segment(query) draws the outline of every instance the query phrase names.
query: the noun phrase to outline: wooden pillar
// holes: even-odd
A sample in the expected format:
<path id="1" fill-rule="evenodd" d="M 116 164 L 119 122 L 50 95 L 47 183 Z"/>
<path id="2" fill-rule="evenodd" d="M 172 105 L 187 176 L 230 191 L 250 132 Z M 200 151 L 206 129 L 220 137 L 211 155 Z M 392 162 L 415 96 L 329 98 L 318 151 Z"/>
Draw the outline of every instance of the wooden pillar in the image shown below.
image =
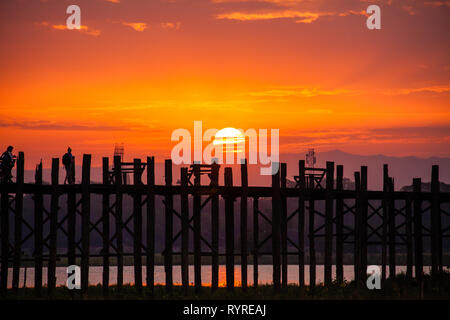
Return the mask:
<path id="1" fill-rule="evenodd" d="M 355 182 L 355 204 L 356 208 L 355 208 L 354 231 L 354 275 L 356 284 L 360 286 L 361 280 L 361 264 L 360 266 L 361 260 L 361 226 L 362 222 L 361 215 L 361 179 L 360 172 L 354 172 Z"/>
<path id="2" fill-rule="evenodd" d="M 181 238 L 181 273 L 183 292 L 184 295 L 187 295 L 188 291 L 189 281 L 189 221 L 189 215 L 188 186 L 188 168 L 181 168 L 181 231 L 182 229 Z"/>
<path id="3" fill-rule="evenodd" d="M 413 270 L 412 272 L 413 266 L 413 249 L 412 226 L 413 223 L 412 218 L 412 197 L 410 196 L 409 195 L 405 201 L 405 217 L 406 233 L 407 255 L 406 264 L 407 266 L 406 275 L 408 278 L 412 278 Z"/>
<path id="4" fill-rule="evenodd" d="M 109 192 L 105 191 L 102 196 L 102 232 L 103 248 L 102 252 L 103 256 L 103 272 L 102 285 L 103 289 L 102 291 L 104 296 L 108 296 L 109 292 L 109 251 L 110 229 L 110 224 L 109 213 L 110 199 Z M 109 172 L 109 157 L 103 157 L 102 162 L 102 181 L 104 186 L 110 185 Z"/>
<path id="5" fill-rule="evenodd" d="M 302 287 L 305 285 L 305 241 L 304 237 L 305 229 L 305 202 L 304 197 L 306 189 L 305 172 L 305 160 L 299 160 L 299 178 L 298 185 L 299 189 L 298 206 L 298 268 L 299 272 L 298 274 L 299 282 L 299 286 Z"/>
<path id="6" fill-rule="evenodd" d="M 415 264 L 415 276 L 421 283 L 423 272 L 423 247 L 422 224 L 422 200 L 420 196 L 421 190 L 421 179 L 416 177 L 413 181 L 413 186 L 414 208 L 414 232 Z"/>
<path id="7" fill-rule="evenodd" d="M 82 187 L 81 185 L 82 193 L 82 219 L 81 232 L 82 236 L 81 273 L 81 290 L 82 294 L 87 294 L 88 290 L 89 280 L 89 266 L 90 244 L 90 194 L 89 187 L 90 183 L 91 165 L 91 155 L 87 154 L 83 154 L 82 175 Z"/>
<path id="8" fill-rule="evenodd" d="M 360 278 L 363 283 L 366 279 L 367 269 L 368 239 L 368 197 L 367 193 L 368 189 L 368 173 L 367 166 L 361 166 L 361 190 L 360 194 L 361 198 L 361 234 L 360 232 L 361 238 L 361 249 L 360 260 L 361 258 L 360 266 L 360 270 L 361 274 Z"/>
<path id="9" fill-rule="evenodd" d="M 202 256 L 201 249 L 201 197 L 195 189 L 193 199 L 193 213 L 194 235 L 194 275 L 195 291 L 198 295 L 201 291 L 202 282 L 201 271 Z M 194 165 L 193 169 L 194 181 L 194 187 L 199 187 L 201 183 L 200 169 L 199 165 Z"/>
<path id="10" fill-rule="evenodd" d="M 212 262 L 212 271 L 211 269 L 212 283 L 211 281 L 213 291 L 218 288 L 219 278 L 219 197 L 218 193 L 214 193 L 216 194 L 211 195 L 211 226 L 212 248 L 213 250 L 211 264 Z M 219 185 L 219 165 L 213 162 L 211 172 L 211 186 L 216 189 Z"/>
<path id="11" fill-rule="evenodd" d="M 258 285 L 258 255 L 259 233 L 259 201 L 258 197 L 254 197 L 253 200 L 253 249 L 254 247 L 253 254 L 253 277 L 254 287 L 256 288 Z"/>
<path id="12" fill-rule="evenodd" d="M 15 227 L 14 240 L 14 249 L 12 289 L 17 293 L 19 286 L 19 281 L 20 269 L 22 250 L 22 232 L 23 210 L 23 196 L 24 174 L 24 153 L 20 151 L 17 160 L 16 189 L 15 202 L 15 216 L 14 223 Z"/>
<path id="13" fill-rule="evenodd" d="M 49 252 L 48 271 L 48 294 L 51 295 L 56 287 L 56 266 L 57 244 L 57 234 L 58 212 L 58 204 L 59 196 L 58 191 L 59 165 L 59 158 L 53 158 L 52 161 L 51 179 L 52 189 L 51 199 L 50 220 Z"/>
<path id="14" fill-rule="evenodd" d="M 154 263 L 155 241 L 155 195 L 154 191 L 155 181 L 155 161 L 154 157 L 147 157 L 147 223 L 146 227 L 147 231 L 147 237 L 146 241 L 147 245 L 146 270 L 146 278 L 147 286 L 150 290 L 150 294 L 154 294 Z"/>
<path id="15" fill-rule="evenodd" d="M 2 296 L 6 296 L 7 292 L 8 273 L 9 247 L 10 242 L 9 241 L 9 194 L 4 187 L 1 194 L 1 254 L 0 287 Z"/>
<path id="16" fill-rule="evenodd" d="M 288 280 L 288 257 L 287 253 L 288 249 L 287 242 L 287 206 L 287 198 L 285 194 L 287 186 L 287 167 L 286 163 L 281 163 L 280 170 L 281 193 L 280 200 L 280 228 L 281 250 L 281 281 L 283 288 L 287 288 Z"/>
<path id="17" fill-rule="evenodd" d="M 395 206 L 394 193 L 393 195 L 394 189 L 394 182 L 392 178 L 388 178 L 388 209 L 389 231 L 389 278 L 394 278 L 396 274 L 396 227 Z"/>
<path id="18" fill-rule="evenodd" d="M 344 232 L 343 228 L 344 224 L 344 216 L 343 214 L 344 204 L 342 196 L 340 194 L 343 190 L 343 166 L 338 164 L 337 168 L 336 189 L 337 190 L 336 203 L 336 279 L 338 284 L 343 283 L 344 277 L 343 265 L 344 247 Z"/>
<path id="19" fill-rule="evenodd" d="M 168 292 L 172 292 L 173 280 L 172 253 L 173 243 L 172 245 L 173 237 L 173 207 L 172 184 L 172 160 L 168 159 L 170 160 L 165 160 L 165 226 L 165 252 L 164 257 L 165 273 L 166 289 Z"/>
<path id="20" fill-rule="evenodd" d="M 315 225 L 315 201 L 313 197 L 314 185 L 314 181 L 310 176 L 308 180 L 309 184 L 308 188 L 309 198 L 309 262 L 309 273 L 310 289 L 313 294 L 315 286 L 316 278 L 316 266 L 315 243 L 315 239 L 314 235 Z"/>
<path id="21" fill-rule="evenodd" d="M 241 277 L 242 287 L 244 291 L 247 289 L 247 254 L 248 256 L 247 247 L 247 206 L 248 184 L 248 177 L 247 162 L 245 158 L 245 162 L 241 164 L 241 183 L 242 189 L 241 196 L 240 211 L 241 229 L 240 227 L 241 249 Z"/>
<path id="22" fill-rule="evenodd" d="M 72 187 L 67 194 L 67 226 L 68 260 L 68 265 L 76 265 L 76 239 L 75 241 L 76 233 L 76 193 L 74 188 Z M 75 158 L 73 156 L 72 175 L 74 184 L 75 182 Z"/>
<path id="23" fill-rule="evenodd" d="M 142 292 L 142 207 L 141 203 L 142 199 L 141 195 L 137 190 L 133 197 L 133 221 L 134 239 L 133 243 L 134 263 L 134 267 L 135 285 L 138 293 L 141 294 Z M 133 166 L 133 182 L 136 187 L 142 185 L 142 181 L 141 177 L 142 171 L 141 159 L 134 159 Z"/>
<path id="24" fill-rule="evenodd" d="M 389 184 L 388 165 L 384 163 L 383 168 L 383 188 L 382 211 L 382 240 L 381 238 L 382 246 L 382 256 L 381 258 L 382 262 L 381 268 L 382 266 L 382 284 L 384 284 L 386 279 L 387 252 L 388 226 L 388 188 Z"/>
<path id="25" fill-rule="evenodd" d="M 116 243 L 117 253 L 117 288 L 118 292 L 121 292 L 123 287 L 123 224 L 122 205 L 123 201 L 122 186 L 122 182 L 121 157 L 119 156 L 114 156 L 114 176 L 116 191 L 115 214 Z"/>
<path id="26" fill-rule="evenodd" d="M 333 205 L 334 171 L 334 162 L 326 162 L 326 189 L 325 212 L 325 248 L 324 271 L 324 279 L 325 285 L 330 285 L 332 282 L 332 263 L 333 245 L 332 247 L 333 239 Z"/>
<path id="27" fill-rule="evenodd" d="M 34 230 L 35 234 L 34 241 L 34 248 L 35 270 L 34 282 L 35 294 L 38 297 L 40 297 L 42 293 L 42 282 L 43 278 L 42 274 L 43 262 L 43 201 L 43 195 L 40 190 L 40 186 L 42 186 L 43 179 L 42 178 L 42 162 L 36 167 L 35 179 L 35 183 L 38 187 L 38 188 L 34 196 L 34 212 L 35 216 L 34 223 Z"/>
<path id="28" fill-rule="evenodd" d="M 280 169 L 274 174 L 272 176 L 272 244 L 273 266 L 273 276 L 274 290 L 277 291 L 280 289 L 280 272 L 281 274 L 280 265 L 280 231 L 281 205 L 280 182 Z M 278 163 L 273 165 L 279 165 Z"/>
<path id="29" fill-rule="evenodd" d="M 231 190 L 227 190 L 227 194 L 225 200 L 225 218 L 226 240 L 226 284 L 228 290 L 234 290 L 234 198 L 231 194 Z M 224 178 L 225 182 L 225 187 L 231 188 L 233 185 L 232 168 L 225 168 Z"/>
<path id="30" fill-rule="evenodd" d="M 440 271 L 442 270 L 442 247 L 441 224 L 441 219 L 439 197 L 440 188 L 439 181 L 439 165 L 432 165 L 431 190 L 432 195 L 431 206 L 431 249 L 432 271 L 432 275 L 436 275 Z"/>

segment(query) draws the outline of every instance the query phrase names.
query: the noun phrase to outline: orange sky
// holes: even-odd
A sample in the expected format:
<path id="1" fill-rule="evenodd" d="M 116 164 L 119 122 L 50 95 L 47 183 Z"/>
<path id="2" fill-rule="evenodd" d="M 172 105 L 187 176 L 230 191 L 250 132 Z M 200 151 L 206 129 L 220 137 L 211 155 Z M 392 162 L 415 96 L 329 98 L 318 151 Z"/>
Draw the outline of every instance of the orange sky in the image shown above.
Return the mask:
<path id="1" fill-rule="evenodd" d="M 0 53 L 0 149 L 10 144 L 27 153 L 27 164 L 31 166 L 42 157 L 61 156 L 69 144 L 77 154 L 85 152 L 99 157 L 111 154 L 115 142 L 124 142 L 128 156 L 155 155 L 160 158 L 168 157 L 175 143 L 170 141 L 171 132 L 179 127 L 193 130 L 193 120 L 202 120 L 204 129 L 230 127 L 280 129 L 281 152 L 302 153 L 310 146 L 320 150 L 340 149 L 351 153 L 450 157 L 450 1 L 276 0 L 119 0 L 2 0 L 0 6 L 0 35 L 2 42 Z M 370 4 L 381 5 L 382 30 L 367 30 L 362 12 Z M 83 28 L 79 31 L 65 30 L 66 7 L 71 4 L 80 5 Z"/>

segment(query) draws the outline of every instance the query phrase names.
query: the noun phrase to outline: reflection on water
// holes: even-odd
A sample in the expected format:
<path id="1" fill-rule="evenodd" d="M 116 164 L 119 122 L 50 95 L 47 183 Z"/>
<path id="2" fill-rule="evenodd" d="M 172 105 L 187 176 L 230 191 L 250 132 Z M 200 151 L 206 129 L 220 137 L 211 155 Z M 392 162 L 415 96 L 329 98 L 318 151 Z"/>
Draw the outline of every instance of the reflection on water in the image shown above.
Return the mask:
<path id="1" fill-rule="evenodd" d="M 260 265 L 258 269 L 258 284 L 272 284 L 272 265 Z M 90 285 L 102 284 L 102 266 L 91 266 L 89 270 L 89 281 Z M 57 286 L 65 286 L 67 279 L 66 267 L 56 267 L 56 282 Z M 288 265 L 288 284 L 298 284 L 298 265 Z M 124 284 L 134 284 L 134 266 L 124 266 L 123 280 Z M 202 268 L 202 284 L 205 286 L 211 286 L 211 266 L 205 265 Z M 165 284 L 165 277 L 164 266 L 155 266 L 155 284 Z M 26 273 L 26 287 L 34 287 L 34 268 L 27 268 Z M 219 268 L 219 286 L 226 286 L 226 266 L 222 264 Z M 181 266 L 173 266 L 173 280 L 174 284 L 181 284 Z M 344 280 L 351 281 L 354 277 L 354 267 L 350 265 L 344 267 Z M 319 265 L 316 269 L 316 283 L 324 282 L 324 265 Z M 117 267 L 111 265 L 110 270 L 110 285 L 115 285 L 117 282 Z M 240 287 L 241 281 L 241 269 L 240 265 L 235 265 L 235 285 Z M 248 284 L 253 285 L 253 265 L 248 265 Z M 194 266 L 189 266 L 189 276 L 190 284 L 193 285 L 194 277 Z M 305 283 L 309 285 L 309 266 L 305 265 Z M 20 287 L 23 287 L 25 268 L 21 268 L 20 273 Z M 12 287 L 12 268 L 9 268 L 8 283 L 8 287 Z M 47 282 L 47 268 L 43 268 L 43 275 L 44 287 Z M 406 272 L 406 266 L 396 266 L 397 273 Z M 143 265 L 143 279 L 145 284 L 146 267 Z M 424 267 L 424 273 L 430 272 L 431 267 Z M 333 266 L 332 273 L 335 278 L 335 267 Z M 389 275 L 389 271 L 387 267 L 387 276 Z"/>

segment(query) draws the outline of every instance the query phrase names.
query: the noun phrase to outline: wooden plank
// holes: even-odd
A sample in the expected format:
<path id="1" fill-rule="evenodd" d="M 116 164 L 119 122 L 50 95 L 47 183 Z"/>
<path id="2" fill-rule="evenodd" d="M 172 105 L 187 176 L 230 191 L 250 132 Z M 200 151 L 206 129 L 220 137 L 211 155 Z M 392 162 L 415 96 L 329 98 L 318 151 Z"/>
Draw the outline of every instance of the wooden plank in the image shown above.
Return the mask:
<path id="1" fill-rule="evenodd" d="M 389 278 L 394 278 L 396 274 L 396 231 L 395 202 L 393 193 L 394 189 L 394 182 L 392 178 L 388 178 L 388 209 L 389 231 Z"/>
<path id="2" fill-rule="evenodd" d="M 41 191 L 37 191 L 34 196 L 34 213 L 35 217 L 34 222 L 34 231 L 35 233 L 34 238 L 35 248 L 34 252 L 35 266 L 35 272 L 34 281 L 35 295 L 39 298 L 42 294 L 42 284 L 43 276 L 42 272 L 43 264 L 43 195 Z M 41 186 L 43 182 L 42 175 L 42 162 L 36 167 L 35 178 L 35 185 Z"/>
<path id="3" fill-rule="evenodd" d="M 253 246 L 254 250 L 253 255 L 253 274 L 254 288 L 258 287 L 258 255 L 259 233 L 259 201 L 258 197 L 254 197 L 253 200 Z"/>
<path id="4" fill-rule="evenodd" d="M 142 207 L 141 203 L 142 199 L 141 195 L 138 193 L 133 194 L 133 230 L 134 234 L 133 241 L 134 266 L 135 286 L 137 290 L 138 294 L 142 294 Z M 134 159 L 133 178 L 133 183 L 138 186 L 142 185 L 141 172 L 141 159 Z"/>
<path id="5" fill-rule="evenodd" d="M 422 219 L 422 199 L 420 198 L 421 188 L 421 179 L 416 177 L 413 181 L 414 205 L 414 242 L 415 256 L 415 276 L 420 283 L 422 281 L 423 269 L 423 250 Z"/>
<path id="6" fill-rule="evenodd" d="M 412 226 L 412 197 L 408 197 L 405 201 L 405 213 L 406 235 L 407 253 L 406 266 L 407 264 L 406 275 L 408 278 L 412 278 L 413 270 L 412 272 L 413 266 L 413 249 Z"/>
<path id="7" fill-rule="evenodd" d="M 48 286 L 48 294 L 51 295 L 56 287 L 56 265 L 57 243 L 57 234 L 58 212 L 58 207 L 59 197 L 57 189 L 58 184 L 59 170 L 59 158 L 53 158 L 52 161 L 51 177 L 52 191 L 51 199 L 50 220 L 49 252 L 48 271 L 48 278 L 47 282 Z"/>
<path id="8" fill-rule="evenodd" d="M 286 163 L 281 163 L 280 172 L 281 189 L 282 191 L 280 199 L 280 228 L 281 250 L 281 281 L 283 288 L 287 288 L 288 275 L 288 271 L 287 238 L 287 199 L 285 195 L 285 191 L 287 186 L 287 168 Z"/>
<path id="9" fill-rule="evenodd" d="M 248 256 L 247 247 L 247 209 L 248 181 L 248 176 L 247 161 L 248 160 L 244 159 L 245 162 L 241 164 L 241 183 L 242 189 L 240 207 L 240 218 L 241 226 L 240 230 L 241 244 L 241 275 L 242 289 L 245 291 L 247 288 L 247 254 Z"/>
<path id="10" fill-rule="evenodd" d="M 334 177 L 334 162 L 326 161 L 326 189 L 325 212 L 325 246 L 324 275 L 324 279 L 325 285 L 330 285 L 332 282 L 332 274 L 333 234 L 333 199 Z"/>
<path id="11" fill-rule="evenodd" d="M 102 253 L 104 254 L 103 259 L 103 270 L 102 287 L 102 291 L 104 296 L 109 296 L 109 276 L 110 272 L 109 267 L 110 267 L 109 260 L 109 250 L 110 228 L 110 221 L 109 212 L 110 200 L 110 196 L 108 190 L 102 194 L 102 232 L 103 248 Z M 109 157 L 103 157 L 102 162 L 102 181 L 104 185 L 110 185 L 109 172 Z"/>
<path id="12" fill-rule="evenodd" d="M 23 196 L 24 174 L 24 152 L 19 152 L 17 163 L 16 184 L 14 226 L 15 226 L 14 239 L 13 271 L 12 286 L 13 289 L 16 294 L 19 287 L 19 281 L 20 269 L 22 250 L 22 232 L 23 210 Z"/>
<path id="13" fill-rule="evenodd" d="M 234 198 L 231 196 L 226 196 L 225 201 L 225 212 L 226 246 L 226 285 L 228 290 L 234 290 Z M 225 187 L 230 187 L 233 185 L 232 168 L 225 168 Z"/>
<path id="14" fill-rule="evenodd" d="M 216 194 L 211 195 L 211 220 L 212 246 L 213 250 L 211 264 L 212 262 L 212 270 L 211 274 L 212 278 L 212 289 L 213 291 L 218 288 L 219 278 L 219 196 L 216 192 Z M 211 187 L 218 187 L 219 183 L 219 169 L 220 167 L 217 163 L 213 163 L 211 169 Z"/>
<path id="15" fill-rule="evenodd" d="M 431 190 L 432 195 L 431 206 L 431 264 L 432 266 L 431 271 L 433 275 L 437 274 L 441 270 L 442 260 L 441 227 L 440 207 L 439 198 L 439 193 L 440 189 L 439 182 L 439 165 L 432 165 Z"/>
<path id="16" fill-rule="evenodd" d="M 182 242 L 181 249 L 181 273 L 183 292 L 184 295 L 187 295 L 188 291 L 189 281 L 189 254 L 188 256 L 189 248 L 189 212 L 188 187 L 188 168 L 181 168 L 181 215 L 182 231 L 181 238 Z"/>
<path id="17" fill-rule="evenodd" d="M 275 291 L 279 291 L 280 287 L 280 277 L 281 273 L 280 264 L 280 231 L 281 205 L 280 182 L 280 170 L 276 170 L 278 171 L 272 175 L 272 251 L 273 273 L 273 282 Z M 278 163 L 273 165 L 279 165 Z"/>
<path id="18" fill-rule="evenodd" d="M 315 225 L 315 200 L 311 197 L 308 204 L 309 210 L 309 228 L 308 232 L 309 242 L 309 276 L 310 290 L 313 295 L 316 282 L 316 266 L 315 243 L 315 239 L 314 235 Z M 314 190 L 314 179 L 308 179 L 308 191 Z"/>
<path id="19" fill-rule="evenodd" d="M 84 296 L 88 292 L 89 278 L 89 266 L 90 244 L 90 194 L 89 190 L 91 169 L 91 154 L 83 154 L 82 173 L 82 193 L 81 210 L 82 214 L 81 233 L 82 237 L 81 244 L 82 244 L 81 263 L 80 270 L 81 268 L 81 292 Z"/>
<path id="20" fill-rule="evenodd" d="M 194 242 L 194 277 L 195 291 L 198 295 L 201 291 L 202 282 L 201 269 L 202 260 L 201 251 L 201 196 L 197 193 L 193 195 L 193 218 L 194 230 L 193 234 Z M 194 186 L 198 187 L 201 183 L 200 173 L 200 169 L 199 165 L 194 165 L 193 169 L 194 181 Z"/>
<path id="21" fill-rule="evenodd" d="M 165 252 L 164 257 L 166 289 L 168 292 L 172 292 L 173 282 L 173 277 L 172 256 L 173 246 L 172 242 L 173 236 L 173 197 L 171 193 L 172 179 L 172 160 L 168 159 L 169 160 L 165 160 L 165 184 L 166 188 L 165 203 Z"/>
<path id="22" fill-rule="evenodd" d="M 382 284 L 384 284 L 386 279 L 387 252 L 388 238 L 388 185 L 388 181 L 389 177 L 388 172 L 388 165 L 384 163 L 383 168 L 383 188 L 382 211 L 382 236 L 381 240 L 382 244 L 382 255 L 381 259 L 382 277 Z"/>
<path id="23" fill-rule="evenodd" d="M 146 269 L 146 278 L 147 286 L 150 290 L 150 294 L 154 294 L 154 264 L 155 242 L 155 195 L 154 191 L 155 181 L 155 161 L 154 157 L 147 157 L 147 229 L 147 237 L 146 242 L 147 246 Z"/>
<path id="24" fill-rule="evenodd" d="M 304 194 L 306 190 L 305 171 L 305 160 L 299 160 L 299 186 L 298 209 L 298 247 L 299 245 L 298 254 L 298 267 L 299 272 L 298 276 L 299 280 L 299 288 L 303 287 L 305 284 L 305 239 L 304 235 L 305 231 L 305 205 Z"/>
<path id="25" fill-rule="evenodd" d="M 343 228 L 344 224 L 344 204 L 343 200 L 339 195 L 336 198 L 336 280 L 338 284 L 343 283 L 344 277 L 343 263 L 344 249 L 344 232 Z M 337 166 L 336 189 L 338 193 L 343 191 L 343 168 L 342 164 Z"/>
<path id="26" fill-rule="evenodd" d="M 122 182 L 121 157 L 119 156 L 114 156 L 114 177 L 116 190 L 115 213 L 115 222 L 117 257 L 117 288 L 118 292 L 121 292 L 123 287 L 123 218 L 122 207 L 123 201 L 122 186 Z"/>

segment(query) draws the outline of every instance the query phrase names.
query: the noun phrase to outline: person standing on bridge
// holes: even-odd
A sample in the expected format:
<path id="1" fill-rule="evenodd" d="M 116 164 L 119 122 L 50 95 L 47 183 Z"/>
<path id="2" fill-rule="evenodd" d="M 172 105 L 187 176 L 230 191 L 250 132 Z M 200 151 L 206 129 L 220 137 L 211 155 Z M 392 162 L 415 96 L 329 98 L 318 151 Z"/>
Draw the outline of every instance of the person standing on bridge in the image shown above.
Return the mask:
<path id="1" fill-rule="evenodd" d="M 0 160 L 0 182 L 11 182 L 12 180 L 12 170 L 15 164 L 16 156 L 12 154 L 13 148 L 12 146 L 8 146 L 7 150 L 1 155 Z"/>
<path id="2" fill-rule="evenodd" d="M 66 176 L 64 182 L 65 185 L 66 183 L 70 184 L 74 184 L 75 182 L 75 177 L 73 176 L 73 172 L 74 158 L 71 152 L 72 150 L 69 146 L 67 151 L 68 152 L 64 154 L 62 158 L 62 162 L 65 168 L 66 172 Z"/>

